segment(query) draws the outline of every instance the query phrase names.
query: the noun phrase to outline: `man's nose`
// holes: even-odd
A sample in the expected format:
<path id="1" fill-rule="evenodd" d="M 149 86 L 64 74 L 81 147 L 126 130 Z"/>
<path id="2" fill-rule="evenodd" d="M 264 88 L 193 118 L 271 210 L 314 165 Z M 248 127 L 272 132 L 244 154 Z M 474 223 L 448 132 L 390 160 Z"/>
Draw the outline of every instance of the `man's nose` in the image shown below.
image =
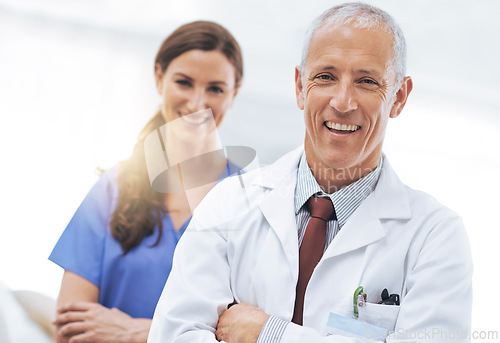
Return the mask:
<path id="1" fill-rule="evenodd" d="M 357 109 L 358 106 L 355 94 L 355 90 L 354 90 L 352 85 L 351 85 L 346 82 L 342 82 L 336 86 L 332 95 L 330 102 L 330 106 L 334 108 L 337 111 L 341 113 L 347 113 L 353 110 Z"/>
<path id="2" fill-rule="evenodd" d="M 207 108 L 206 106 L 207 98 L 206 100 L 206 95 L 204 89 L 194 89 L 188 101 L 188 108 L 191 113 L 197 112 Z"/>

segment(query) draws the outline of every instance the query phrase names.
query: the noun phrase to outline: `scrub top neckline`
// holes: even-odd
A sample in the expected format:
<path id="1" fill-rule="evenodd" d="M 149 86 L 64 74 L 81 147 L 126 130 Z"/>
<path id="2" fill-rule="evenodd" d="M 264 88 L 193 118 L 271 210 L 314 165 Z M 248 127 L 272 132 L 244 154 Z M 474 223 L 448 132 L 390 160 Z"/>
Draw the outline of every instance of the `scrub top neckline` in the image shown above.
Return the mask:
<path id="1" fill-rule="evenodd" d="M 179 230 L 176 230 L 169 212 L 167 207 L 166 220 L 168 221 L 169 225 L 168 224 L 169 231 L 173 232 L 174 237 L 176 240 L 176 242 L 178 242 L 180 238 L 185 231 L 192 217 L 192 215 L 183 223 Z M 217 180 L 216 184 L 223 180 L 225 178 L 231 175 L 231 167 L 232 163 L 230 163 L 227 159 L 226 166 L 226 167 L 219 176 Z M 165 231 L 165 226 L 164 229 Z"/>

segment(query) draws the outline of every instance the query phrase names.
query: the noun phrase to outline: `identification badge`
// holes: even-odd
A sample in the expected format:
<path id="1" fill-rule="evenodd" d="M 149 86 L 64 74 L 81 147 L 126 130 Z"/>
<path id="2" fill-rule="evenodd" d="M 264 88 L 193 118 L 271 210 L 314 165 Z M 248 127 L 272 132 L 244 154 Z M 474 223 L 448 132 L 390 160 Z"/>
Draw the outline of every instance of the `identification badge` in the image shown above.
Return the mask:
<path id="1" fill-rule="evenodd" d="M 350 337 L 365 338 L 367 342 L 379 341 L 383 342 L 388 334 L 388 329 L 374 325 L 352 318 L 347 317 L 331 312 L 330 312 L 326 328 L 326 335 L 340 335 Z"/>

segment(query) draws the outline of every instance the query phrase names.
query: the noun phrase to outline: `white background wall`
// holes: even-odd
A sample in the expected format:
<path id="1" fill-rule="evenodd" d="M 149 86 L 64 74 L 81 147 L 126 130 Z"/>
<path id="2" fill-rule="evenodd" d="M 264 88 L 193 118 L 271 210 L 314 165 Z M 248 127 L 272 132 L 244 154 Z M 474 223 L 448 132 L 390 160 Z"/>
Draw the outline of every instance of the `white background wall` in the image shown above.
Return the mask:
<path id="1" fill-rule="evenodd" d="M 95 167 L 108 167 L 128 156 L 140 129 L 159 104 L 153 80 L 153 60 L 161 41 L 178 25 L 196 19 L 215 20 L 227 27 L 241 43 L 245 59 L 245 75 L 243 88 L 221 131 L 224 145 L 248 145 L 257 150 L 261 164 L 267 164 L 303 142 L 302 113 L 294 106 L 293 69 L 298 62 L 305 29 L 315 16 L 338 1 L 237 1 L 81 0 L 0 0 L 0 279 L 14 289 L 30 289 L 57 296 L 62 271 L 46 259 L 53 246 L 96 177 Z M 500 83 L 500 0 L 465 1 L 461 0 L 420 1 L 368 0 L 393 15 L 405 31 L 409 48 L 408 74 L 414 77 L 414 90 L 402 115 L 389 123 L 385 151 L 403 181 L 415 188 L 427 191 L 463 216 L 470 238 L 475 264 L 473 329 L 478 330 L 500 330 L 496 308 L 500 228 L 496 215 L 499 211 Z"/>

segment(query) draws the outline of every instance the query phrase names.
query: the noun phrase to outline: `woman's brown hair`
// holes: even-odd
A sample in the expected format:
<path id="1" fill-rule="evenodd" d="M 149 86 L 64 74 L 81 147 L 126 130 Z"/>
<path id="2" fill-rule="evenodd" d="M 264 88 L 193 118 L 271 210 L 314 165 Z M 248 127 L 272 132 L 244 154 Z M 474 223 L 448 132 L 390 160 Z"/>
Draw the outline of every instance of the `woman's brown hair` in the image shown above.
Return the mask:
<path id="1" fill-rule="evenodd" d="M 119 242 L 125 254 L 141 243 L 144 237 L 152 235 L 157 227 L 158 231 L 158 238 L 153 246 L 157 245 L 161 239 L 163 228 L 163 218 L 168 211 L 165 205 L 162 194 L 157 192 L 152 189 L 146 167 L 144 149 L 144 141 L 147 136 L 166 122 L 159 110 L 140 132 L 138 140 L 129 159 L 120 164 L 117 181 L 119 192 L 118 201 L 110 222 L 112 236 Z M 197 21 L 181 26 L 165 39 L 158 52 L 155 61 L 155 67 L 158 63 L 164 72 L 173 59 L 188 51 L 196 49 L 207 51 L 221 51 L 235 68 L 235 86 L 239 86 L 243 76 L 243 62 L 240 47 L 232 35 L 223 26 L 207 21 Z"/>

